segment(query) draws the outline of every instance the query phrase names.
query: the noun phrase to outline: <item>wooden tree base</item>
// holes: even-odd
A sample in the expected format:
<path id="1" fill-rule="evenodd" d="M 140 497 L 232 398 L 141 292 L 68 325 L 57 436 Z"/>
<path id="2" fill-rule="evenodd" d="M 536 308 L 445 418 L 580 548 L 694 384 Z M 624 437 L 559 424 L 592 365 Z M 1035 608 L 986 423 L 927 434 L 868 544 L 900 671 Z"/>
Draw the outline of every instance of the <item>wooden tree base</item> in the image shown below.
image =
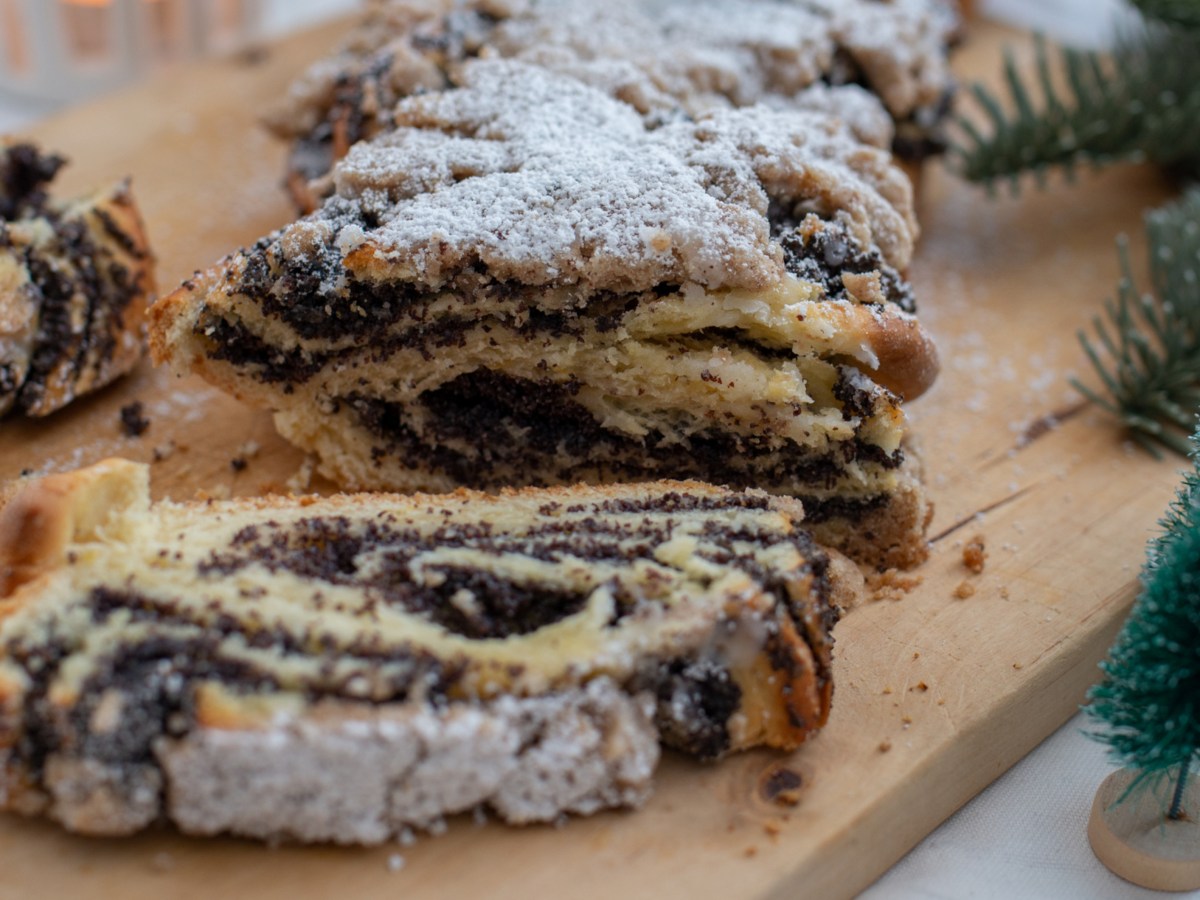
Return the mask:
<path id="1" fill-rule="evenodd" d="M 1166 818 L 1173 783 L 1158 791 L 1148 790 L 1136 792 L 1121 802 L 1116 803 L 1137 773 L 1125 768 L 1113 773 L 1101 784 L 1094 801 L 1088 827 L 1088 836 L 1094 853 L 1108 868 L 1123 879 L 1147 888 L 1164 891 L 1182 891 L 1200 888 L 1200 778 L 1194 773 L 1184 792 L 1183 808 L 1187 816 L 1179 821 Z"/>

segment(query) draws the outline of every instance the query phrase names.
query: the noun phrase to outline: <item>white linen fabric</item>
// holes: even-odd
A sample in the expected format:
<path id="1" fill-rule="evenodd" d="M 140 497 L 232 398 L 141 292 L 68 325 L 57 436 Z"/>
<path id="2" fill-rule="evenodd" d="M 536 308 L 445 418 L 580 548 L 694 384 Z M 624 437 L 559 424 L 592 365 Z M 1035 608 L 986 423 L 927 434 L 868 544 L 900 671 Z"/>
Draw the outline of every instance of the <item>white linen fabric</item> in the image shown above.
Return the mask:
<path id="1" fill-rule="evenodd" d="M 1095 725 L 1081 712 L 924 840 L 862 895 L 863 900 L 1060 900 L 1071 897 L 1089 900 L 1133 900 L 1171 897 L 1180 900 L 1200 900 L 1200 891 L 1166 894 L 1137 887 L 1110 873 L 1092 854 L 1085 831 L 1096 790 L 1114 767 L 1106 756 L 1106 746 L 1084 735 Z"/>

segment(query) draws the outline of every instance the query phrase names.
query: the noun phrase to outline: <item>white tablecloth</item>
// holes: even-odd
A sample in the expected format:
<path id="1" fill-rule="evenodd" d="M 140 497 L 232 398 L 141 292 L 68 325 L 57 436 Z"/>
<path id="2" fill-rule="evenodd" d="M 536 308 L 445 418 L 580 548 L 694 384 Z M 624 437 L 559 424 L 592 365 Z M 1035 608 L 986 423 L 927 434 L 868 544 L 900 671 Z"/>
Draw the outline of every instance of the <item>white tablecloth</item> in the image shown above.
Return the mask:
<path id="1" fill-rule="evenodd" d="M 1094 793 L 1111 768 L 1101 745 L 1083 736 L 1085 718 L 1077 716 L 935 831 L 863 895 L 869 900 L 1058 900 L 1069 897 L 1096 900 L 1167 896 L 1137 888 L 1110 874 L 1091 854 L 1085 829 Z M 1026 24 L 1075 43 L 1097 45 L 1111 35 L 1113 18 L 1121 12 L 1118 0 L 989 0 L 983 6 L 990 15 Z M 267 31 L 277 33 L 354 5 L 352 0 L 267 0 Z M 16 130 L 51 110 L 47 107 L 0 95 L 0 132 Z M 1186 900 L 1200 900 L 1200 891 L 1171 895 Z"/>

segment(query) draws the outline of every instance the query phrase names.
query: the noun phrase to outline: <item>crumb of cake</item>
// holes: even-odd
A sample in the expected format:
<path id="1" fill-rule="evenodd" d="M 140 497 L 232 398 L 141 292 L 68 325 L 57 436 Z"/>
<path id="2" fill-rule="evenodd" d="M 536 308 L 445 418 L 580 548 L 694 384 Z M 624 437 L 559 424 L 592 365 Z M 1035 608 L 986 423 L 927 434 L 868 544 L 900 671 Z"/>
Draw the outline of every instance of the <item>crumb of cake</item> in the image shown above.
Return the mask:
<path id="1" fill-rule="evenodd" d="M 1018 670 L 1023 669 L 1023 664 L 1019 662 L 1015 662 L 1011 665 L 1013 669 Z"/>
<path id="2" fill-rule="evenodd" d="M 245 470 L 248 466 L 248 460 L 243 456 L 236 456 L 231 459 L 229 465 L 233 472 L 239 473 Z"/>
<path id="3" fill-rule="evenodd" d="M 153 462 L 161 462 L 170 458 L 179 448 L 175 441 L 172 439 L 164 443 L 153 448 Z"/>
<path id="4" fill-rule="evenodd" d="M 782 825 L 778 822 L 773 820 L 769 820 L 764 823 L 763 830 L 769 836 L 773 838 L 777 837 L 782 832 Z"/>
<path id="5" fill-rule="evenodd" d="M 885 739 L 879 743 L 878 748 L 879 753 L 885 753 L 889 752 L 892 748 L 892 741 Z"/>
<path id="6" fill-rule="evenodd" d="M 150 421 L 143 414 L 143 404 L 139 400 L 121 407 L 119 415 L 122 433 L 127 437 L 133 438 L 140 437 L 150 427 Z"/>
<path id="7" fill-rule="evenodd" d="M 923 582 L 923 576 L 907 573 L 895 568 L 890 568 L 883 571 L 870 574 L 866 579 L 868 597 L 872 602 L 885 601 L 897 601 L 917 587 Z"/>
<path id="8" fill-rule="evenodd" d="M 999 591 L 1001 598 L 1006 600 L 1010 598 L 1010 594 L 1008 589 L 1006 586 L 1002 586 Z"/>
<path id="9" fill-rule="evenodd" d="M 937 705 L 940 706 L 944 706 L 946 702 L 945 698 L 939 698 L 937 701 Z"/>
<path id="10" fill-rule="evenodd" d="M 894 689 L 891 685 L 884 687 L 882 691 L 883 695 L 889 695 L 893 693 Z"/>
<path id="11" fill-rule="evenodd" d="M 915 660 L 920 658 L 920 652 L 918 651 L 914 651 L 913 656 L 912 658 Z"/>
<path id="12" fill-rule="evenodd" d="M 784 766 L 775 766 L 765 772 L 760 785 L 760 793 L 767 801 L 787 806 L 794 806 L 798 804 L 800 799 L 800 791 L 803 785 L 803 779 L 800 773 Z"/>
<path id="13" fill-rule="evenodd" d="M 903 727 L 907 728 L 913 724 L 913 720 L 911 716 L 907 715 L 903 715 L 901 720 Z"/>
<path id="14" fill-rule="evenodd" d="M 231 496 L 231 490 L 229 486 L 225 484 L 221 484 L 215 486 L 210 489 L 198 489 L 195 494 L 195 500 L 199 502 L 210 502 L 220 500 L 228 500 Z"/>
<path id="15" fill-rule="evenodd" d="M 924 681 L 920 681 L 911 689 L 921 692 L 927 692 L 929 688 L 928 684 Z"/>
<path id="16" fill-rule="evenodd" d="M 247 460 L 254 459 L 258 455 L 261 450 L 261 446 L 256 440 L 248 440 L 239 446 L 237 450 L 237 456 Z"/>
<path id="17" fill-rule="evenodd" d="M 307 491 L 311 486 L 312 478 L 315 471 L 316 462 L 314 456 L 306 456 L 300 468 L 295 475 L 288 479 L 286 486 L 291 493 L 302 493 Z"/>
<path id="18" fill-rule="evenodd" d="M 963 548 L 962 557 L 964 565 L 975 574 L 982 574 L 987 556 L 983 534 L 977 534 L 969 540 Z"/>
<path id="19" fill-rule="evenodd" d="M 743 851 L 743 855 L 747 858 L 752 858 L 756 856 L 758 851 L 756 846 L 749 846 Z"/>
<path id="20" fill-rule="evenodd" d="M 976 594 L 976 589 L 974 585 L 967 581 L 963 581 L 958 584 L 954 591 L 954 596 L 958 599 L 963 600 L 968 599 Z"/>

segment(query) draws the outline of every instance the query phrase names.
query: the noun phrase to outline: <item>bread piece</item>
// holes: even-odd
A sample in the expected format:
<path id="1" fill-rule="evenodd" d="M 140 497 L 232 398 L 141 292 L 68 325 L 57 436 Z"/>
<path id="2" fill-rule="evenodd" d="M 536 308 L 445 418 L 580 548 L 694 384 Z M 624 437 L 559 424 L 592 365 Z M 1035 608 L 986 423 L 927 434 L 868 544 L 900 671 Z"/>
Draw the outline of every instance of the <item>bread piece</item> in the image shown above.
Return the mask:
<path id="1" fill-rule="evenodd" d="M 44 154 L 30 144 L 0 142 L 0 415 L 14 408 L 29 416 L 44 416 L 127 373 L 143 355 L 145 309 L 154 288 L 153 262 L 143 226 L 126 180 L 74 201 L 51 200 L 44 189 L 64 163 L 60 157 Z"/>
<path id="2" fill-rule="evenodd" d="M 947 64 L 947 49 L 960 28 L 953 4 L 944 0 L 837 0 L 719 0 L 660 0 L 654 3 L 619 0 L 375 0 L 363 22 L 336 54 L 315 64 L 292 85 L 287 99 L 266 118 L 275 133 L 292 142 L 287 183 L 302 210 L 311 211 L 329 186 L 322 178 L 353 144 L 391 129 L 395 103 L 414 93 L 459 85 L 462 62 L 477 56 L 512 58 L 585 81 L 634 106 L 654 124 L 723 107 L 764 102 L 776 107 L 818 109 L 841 116 L 861 139 L 917 160 L 939 150 L 953 82 Z"/>
<path id="3" fill-rule="evenodd" d="M 826 722 L 830 701 L 830 632 L 839 602 L 855 597 L 857 570 L 831 561 L 794 523 L 802 513 L 793 501 L 687 483 L 432 496 L 371 495 L 149 504 L 148 467 L 115 460 L 29 484 L 0 514 L 0 800 L 4 808 L 48 817 L 90 835 L 128 833 L 163 819 L 193 833 L 229 832 L 259 837 L 370 844 L 482 804 L 510 823 L 539 821 L 644 801 L 658 754 L 657 739 L 706 759 L 756 745 L 792 749 Z"/>
<path id="4" fill-rule="evenodd" d="M 322 472 L 349 488 L 410 490 L 686 478 L 799 496 L 817 527 L 836 519 L 838 543 L 867 515 L 894 524 L 853 543 L 871 565 L 908 564 L 923 557 L 927 504 L 906 458 L 902 399 L 920 396 L 938 372 L 934 345 L 913 315 L 913 296 L 903 277 L 916 234 L 909 184 L 883 150 L 860 144 L 837 119 L 818 113 L 746 108 L 650 128 L 632 108 L 587 85 L 511 60 L 468 64 L 460 89 L 411 98 L 397 107 L 395 132 L 356 146 L 336 171 L 337 192 L 321 210 L 224 261 L 157 304 L 151 312 L 152 354 L 273 412 L 282 435 L 319 456 Z"/>

